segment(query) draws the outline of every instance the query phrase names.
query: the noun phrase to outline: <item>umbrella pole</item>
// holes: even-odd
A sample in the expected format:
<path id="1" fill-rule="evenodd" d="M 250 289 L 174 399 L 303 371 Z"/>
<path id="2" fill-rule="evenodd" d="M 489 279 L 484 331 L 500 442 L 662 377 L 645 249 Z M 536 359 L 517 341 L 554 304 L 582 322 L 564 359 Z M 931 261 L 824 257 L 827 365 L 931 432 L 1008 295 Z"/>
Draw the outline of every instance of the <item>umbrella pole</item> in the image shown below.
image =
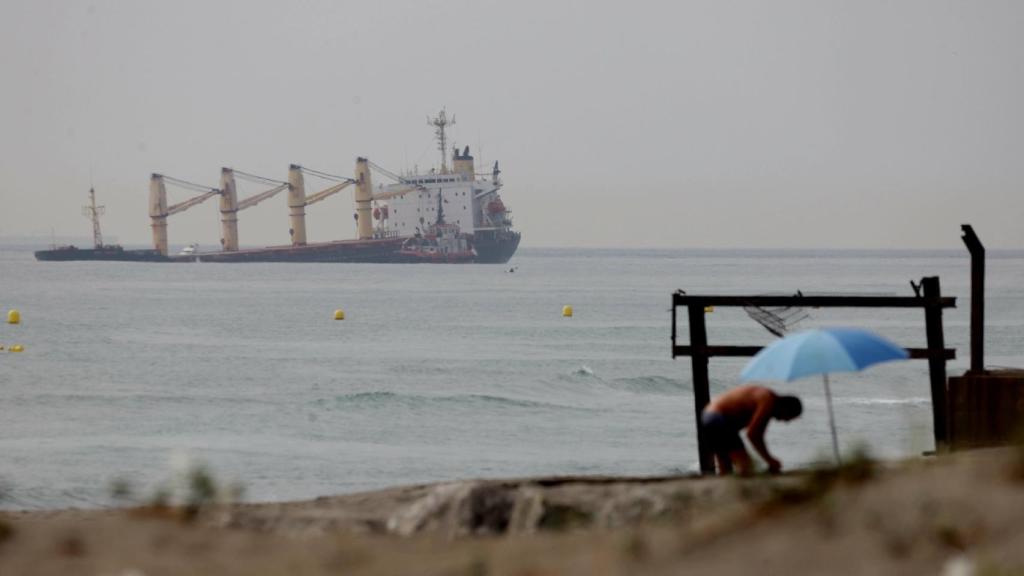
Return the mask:
<path id="1" fill-rule="evenodd" d="M 826 399 L 828 411 L 832 442 L 834 454 L 837 466 L 841 465 L 841 461 L 840 457 L 833 411 L 832 400 L 828 376 L 827 374 L 823 374 Z"/>

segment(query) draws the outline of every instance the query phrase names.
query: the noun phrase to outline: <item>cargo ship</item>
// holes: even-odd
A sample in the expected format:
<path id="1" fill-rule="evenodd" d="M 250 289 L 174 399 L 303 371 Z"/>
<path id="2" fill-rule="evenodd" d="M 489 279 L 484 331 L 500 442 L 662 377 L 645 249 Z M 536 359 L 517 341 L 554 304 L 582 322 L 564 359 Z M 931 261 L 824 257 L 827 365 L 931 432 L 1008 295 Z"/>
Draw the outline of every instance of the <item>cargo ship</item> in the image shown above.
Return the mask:
<path id="1" fill-rule="evenodd" d="M 354 177 L 337 176 L 292 164 L 286 183 L 223 167 L 219 187 L 208 187 L 155 173 L 150 179 L 150 213 L 154 250 L 125 250 L 118 246 L 104 246 L 98 235 L 98 220 L 95 220 L 96 247 L 90 250 L 65 247 L 35 253 L 38 260 L 119 260 L 188 262 L 327 262 L 394 263 L 505 263 L 516 253 L 521 235 L 512 228 L 511 214 L 500 197 L 501 179 L 497 161 L 489 174 L 477 174 L 469 147 L 453 147 L 449 168 L 447 127 L 455 123 L 444 111 L 427 122 L 435 128 L 442 165 L 425 173 L 395 174 L 363 158 L 357 158 Z M 221 251 L 170 255 L 168 251 L 168 217 L 198 205 L 218 196 L 221 219 Z M 287 189 L 291 244 L 259 248 L 240 248 L 237 221 L 239 213 Z M 354 187 L 357 239 L 310 243 L 306 238 L 305 209 L 350 186 Z M 238 199 L 235 177 L 273 187 L 248 198 Z M 168 205 L 167 184 L 183 187 L 200 194 L 176 204 Z M 334 181 L 329 188 L 306 195 L 305 175 Z M 374 188 L 372 181 L 373 171 L 394 181 Z M 93 201 L 93 219 L 98 216 Z"/>
<path id="2" fill-rule="evenodd" d="M 94 246 L 90 248 L 79 248 L 73 245 L 62 246 L 34 252 L 35 258 L 40 261 L 125 261 L 170 262 L 169 258 L 155 249 L 126 249 L 116 244 L 103 244 L 99 218 L 104 212 L 104 206 L 96 206 L 95 189 L 91 187 L 89 193 L 90 204 L 83 208 L 83 214 L 92 219 Z"/>

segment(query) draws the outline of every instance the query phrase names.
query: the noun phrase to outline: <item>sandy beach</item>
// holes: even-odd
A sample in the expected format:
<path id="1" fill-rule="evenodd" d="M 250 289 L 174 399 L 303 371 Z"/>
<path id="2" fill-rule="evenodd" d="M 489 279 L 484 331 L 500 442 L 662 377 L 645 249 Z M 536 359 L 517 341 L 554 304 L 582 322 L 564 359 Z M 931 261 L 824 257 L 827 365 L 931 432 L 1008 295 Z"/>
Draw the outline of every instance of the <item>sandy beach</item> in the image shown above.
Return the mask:
<path id="1" fill-rule="evenodd" d="M 1016 574 L 1024 570 L 1024 455 L 1015 447 L 884 464 L 858 458 L 838 471 L 800 471 L 773 477 L 737 478 L 557 478 L 459 482 L 406 487 L 301 502 L 204 506 L 192 517 L 180 508 L 135 507 L 122 509 L 7 512 L 0 515 L 0 573 L 136 575 L 181 574 L 420 574 L 432 575 L 663 574 Z"/>

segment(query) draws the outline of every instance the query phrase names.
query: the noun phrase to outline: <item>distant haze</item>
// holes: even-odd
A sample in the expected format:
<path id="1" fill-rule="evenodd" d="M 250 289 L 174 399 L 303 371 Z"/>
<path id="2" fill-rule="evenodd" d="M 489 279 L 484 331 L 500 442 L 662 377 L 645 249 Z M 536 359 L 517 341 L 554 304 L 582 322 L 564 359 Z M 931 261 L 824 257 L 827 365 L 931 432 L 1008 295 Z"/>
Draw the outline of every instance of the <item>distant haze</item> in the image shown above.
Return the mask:
<path id="1" fill-rule="evenodd" d="M 959 224 L 972 223 L 987 247 L 1024 248 L 1024 2 L 1011 0 L 639 2 L 414 1 L 388 2 L 45 1 L 7 0 L 0 24 L 0 236 L 90 236 L 91 228 L 80 212 L 91 183 L 106 208 L 103 231 L 125 243 L 149 243 L 148 184 L 152 171 L 216 187 L 222 165 L 283 180 L 290 162 L 349 176 L 359 155 L 394 171 L 436 165 L 440 159 L 425 119 L 443 106 L 456 117 L 454 143 L 472 148 L 480 171 L 500 160 L 505 186 L 502 195 L 527 246 L 959 248 Z M 242 245 L 286 244 L 289 236 L 284 193 L 240 214 L 239 234 Z M 354 237 L 352 195 L 346 191 L 307 210 L 311 241 Z M 170 243 L 217 245 L 221 233 L 215 199 L 169 219 Z M 240 182 L 240 199 L 263 190 Z M 172 204 L 194 193 L 169 188 Z"/>

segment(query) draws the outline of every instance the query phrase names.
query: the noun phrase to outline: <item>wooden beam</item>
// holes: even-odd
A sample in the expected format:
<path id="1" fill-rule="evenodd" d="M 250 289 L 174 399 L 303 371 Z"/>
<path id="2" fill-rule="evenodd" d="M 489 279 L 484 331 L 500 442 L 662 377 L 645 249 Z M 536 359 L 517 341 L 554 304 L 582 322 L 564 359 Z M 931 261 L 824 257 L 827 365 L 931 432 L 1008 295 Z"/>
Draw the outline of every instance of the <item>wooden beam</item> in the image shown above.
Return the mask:
<path id="1" fill-rule="evenodd" d="M 774 296 L 758 295 L 744 296 L 734 295 L 692 295 L 676 293 L 673 296 L 673 306 L 742 306 L 790 306 L 808 308 L 837 307 L 870 308 L 922 308 L 929 305 L 927 297 L 905 296 Z M 956 304 L 956 297 L 940 297 L 938 301 L 941 308 L 954 308 Z"/>

